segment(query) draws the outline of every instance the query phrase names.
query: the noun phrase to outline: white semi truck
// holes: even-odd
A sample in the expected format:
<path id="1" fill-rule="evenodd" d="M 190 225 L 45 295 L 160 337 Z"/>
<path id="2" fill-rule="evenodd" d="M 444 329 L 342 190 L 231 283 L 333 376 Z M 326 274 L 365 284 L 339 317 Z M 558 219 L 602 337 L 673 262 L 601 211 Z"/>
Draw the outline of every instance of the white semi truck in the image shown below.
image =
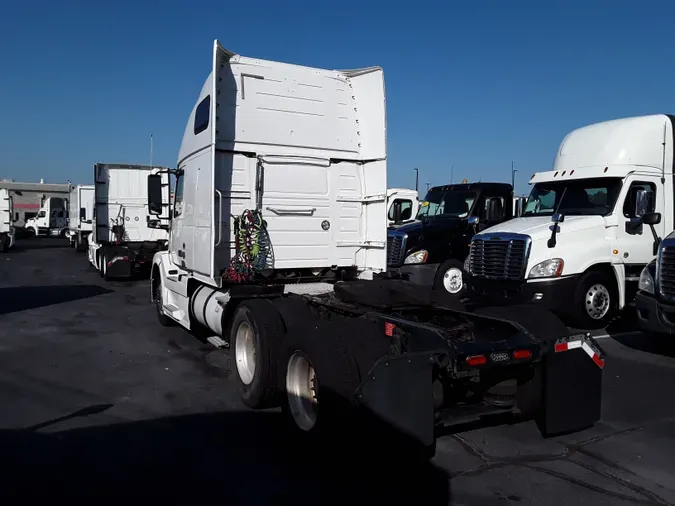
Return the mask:
<path id="1" fill-rule="evenodd" d="M 14 246 L 15 238 L 15 230 L 13 226 L 13 211 L 12 198 L 7 189 L 0 188 L 0 253 L 4 253 Z"/>
<path id="2" fill-rule="evenodd" d="M 77 252 L 84 252 L 88 250 L 88 240 L 93 228 L 93 222 L 94 200 L 95 190 L 93 185 L 77 185 L 71 189 L 69 197 L 68 236 L 71 246 L 75 248 Z"/>
<path id="3" fill-rule="evenodd" d="M 68 217 L 67 212 L 68 204 L 67 199 L 56 197 L 49 197 L 44 199 L 43 203 L 36 216 L 26 220 L 25 227 L 33 236 L 38 237 L 42 236 L 45 237 L 61 237 L 65 236 L 68 230 Z"/>
<path id="4" fill-rule="evenodd" d="M 149 271 L 153 256 L 158 251 L 166 249 L 168 241 L 167 221 L 168 223 L 169 176 L 165 170 L 159 177 L 161 181 L 161 196 L 168 203 L 151 216 L 148 212 L 147 204 L 148 194 L 147 175 L 161 172 L 160 167 L 132 164 L 114 164 L 96 163 L 94 167 L 94 185 L 93 228 L 88 240 L 88 253 L 89 261 L 105 280 L 116 278 L 129 278 L 140 272 Z"/>
<path id="5" fill-rule="evenodd" d="M 382 69 L 376 67 L 349 71 L 323 70 L 240 56 L 214 42 L 211 72 L 188 119 L 176 168 L 166 171 L 177 176 L 174 204 L 171 211 L 169 249 L 155 253 L 151 275 L 152 296 L 160 323 L 210 332 L 209 343 L 231 350 L 242 401 L 251 408 L 280 406 L 299 434 L 306 437 L 359 420 L 373 421 L 388 441 L 433 455 L 436 429 L 497 413 L 538 419 L 542 433 L 549 434 L 587 427 L 600 417 L 602 355 L 589 336 L 572 336 L 557 318 L 544 310 L 536 319 L 547 335 L 528 329 L 532 312 L 512 310 L 508 318 L 496 308 L 485 308 L 480 315 L 435 306 L 428 291 L 386 275 L 387 214 L 385 93 Z M 161 217 L 167 202 L 163 173 L 148 175 L 148 211 Z"/>
<path id="6" fill-rule="evenodd" d="M 565 137 L 560 146 L 551 171 L 535 173 L 529 181 L 533 186 L 522 217 L 489 228 L 473 238 L 465 269 L 468 273 L 468 293 L 475 299 L 501 300 L 513 303 L 528 302 L 549 308 L 577 328 L 589 329 L 605 327 L 634 297 L 642 269 L 654 258 L 660 238 L 673 229 L 675 214 L 673 194 L 673 115 L 650 115 L 602 122 L 574 130 Z"/>

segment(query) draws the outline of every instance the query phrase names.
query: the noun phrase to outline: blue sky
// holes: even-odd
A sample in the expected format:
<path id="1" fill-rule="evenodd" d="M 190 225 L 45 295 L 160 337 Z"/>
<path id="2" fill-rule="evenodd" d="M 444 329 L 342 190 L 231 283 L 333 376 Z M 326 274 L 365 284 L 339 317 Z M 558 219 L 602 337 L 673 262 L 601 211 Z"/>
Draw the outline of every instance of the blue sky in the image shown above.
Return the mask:
<path id="1" fill-rule="evenodd" d="M 414 186 L 414 167 L 420 168 L 420 185 L 449 183 L 452 164 L 455 179 L 510 181 L 510 161 L 516 162 L 518 193 L 530 192 L 526 182 L 533 171 L 550 169 L 559 142 L 568 131 L 585 124 L 626 116 L 675 111 L 674 1 L 643 2 L 618 0 L 414 2 L 307 2 L 143 1 L 91 2 L 26 0 L 3 3 L 0 19 L 0 178 L 33 181 L 88 183 L 94 161 L 149 163 L 149 136 L 154 135 L 154 163 L 174 166 L 185 123 L 210 67 L 212 41 L 217 37 L 226 48 L 245 55 L 325 68 L 352 68 L 375 65 L 384 67 L 388 107 L 389 186 Z"/>

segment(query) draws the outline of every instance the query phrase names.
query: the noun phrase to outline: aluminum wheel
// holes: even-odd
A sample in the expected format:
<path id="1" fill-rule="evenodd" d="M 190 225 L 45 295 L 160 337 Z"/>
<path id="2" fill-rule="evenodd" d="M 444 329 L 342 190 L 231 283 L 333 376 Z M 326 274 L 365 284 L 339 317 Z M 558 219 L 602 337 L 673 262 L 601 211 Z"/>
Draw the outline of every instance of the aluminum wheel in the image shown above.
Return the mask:
<path id="1" fill-rule="evenodd" d="M 444 273 L 443 280 L 443 285 L 446 291 L 452 294 L 456 294 L 460 292 L 463 288 L 463 284 L 462 273 L 460 269 L 456 267 L 452 267 Z"/>
<path id="2" fill-rule="evenodd" d="M 313 429 L 316 424 L 317 418 L 318 396 L 318 385 L 315 371 L 310 361 L 304 353 L 297 351 L 290 357 L 288 364 L 286 378 L 286 388 L 290 412 L 296 425 L 303 431 L 309 431 Z"/>
<path id="3" fill-rule="evenodd" d="M 585 297 L 585 306 L 588 316 L 596 320 L 602 319 L 608 312 L 610 308 L 610 294 L 608 289 L 602 284 L 596 283 L 589 288 Z"/>
<path id="4" fill-rule="evenodd" d="M 241 380 L 245 385 L 249 385 L 253 380 L 256 368 L 256 359 L 254 333 L 250 325 L 246 322 L 242 321 L 237 328 L 235 339 L 235 355 L 237 371 Z"/>

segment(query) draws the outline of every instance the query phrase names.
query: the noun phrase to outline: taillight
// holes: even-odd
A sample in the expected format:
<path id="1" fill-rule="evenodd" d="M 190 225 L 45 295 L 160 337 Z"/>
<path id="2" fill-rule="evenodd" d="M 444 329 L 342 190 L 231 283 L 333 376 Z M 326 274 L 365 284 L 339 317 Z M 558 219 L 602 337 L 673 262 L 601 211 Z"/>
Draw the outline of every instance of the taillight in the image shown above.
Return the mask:
<path id="1" fill-rule="evenodd" d="M 484 365 L 487 361 L 486 357 L 483 355 L 474 355 L 472 356 L 468 356 L 465 361 L 469 366 L 473 366 Z"/>
<path id="2" fill-rule="evenodd" d="M 529 350 L 515 350 L 513 353 L 513 358 L 519 360 L 527 359 L 531 357 L 533 353 Z"/>

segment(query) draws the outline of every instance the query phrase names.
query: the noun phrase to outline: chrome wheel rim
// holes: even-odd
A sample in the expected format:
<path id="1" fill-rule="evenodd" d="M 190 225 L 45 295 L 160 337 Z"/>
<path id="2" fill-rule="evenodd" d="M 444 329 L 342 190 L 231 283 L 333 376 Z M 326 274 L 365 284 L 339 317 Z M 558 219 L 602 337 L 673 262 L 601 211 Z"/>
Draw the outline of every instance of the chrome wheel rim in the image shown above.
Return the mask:
<path id="1" fill-rule="evenodd" d="M 453 267 L 445 271 L 443 278 L 443 285 L 446 291 L 452 294 L 456 294 L 460 292 L 463 286 L 462 272 L 459 268 Z"/>
<path id="2" fill-rule="evenodd" d="M 610 294 L 608 289 L 602 284 L 593 284 L 588 290 L 585 297 L 585 306 L 588 316 L 596 320 L 601 319 L 607 315 L 610 307 Z"/>
<path id="3" fill-rule="evenodd" d="M 296 351 L 291 356 L 288 363 L 286 378 L 286 390 L 288 398 L 288 403 L 291 415 L 297 427 L 304 431 L 309 431 L 313 429 L 317 421 L 318 395 L 318 386 L 316 374 L 313 366 L 307 356 L 300 351 Z"/>
<path id="4" fill-rule="evenodd" d="M 247 322 L 241 322 L 237 328 L 235 336 L 235 355 L 237 371 L 241 380 L 245 385 L 249 385 L 253 380 L 256 368 L 256 357 L 253 330 Z"/>

